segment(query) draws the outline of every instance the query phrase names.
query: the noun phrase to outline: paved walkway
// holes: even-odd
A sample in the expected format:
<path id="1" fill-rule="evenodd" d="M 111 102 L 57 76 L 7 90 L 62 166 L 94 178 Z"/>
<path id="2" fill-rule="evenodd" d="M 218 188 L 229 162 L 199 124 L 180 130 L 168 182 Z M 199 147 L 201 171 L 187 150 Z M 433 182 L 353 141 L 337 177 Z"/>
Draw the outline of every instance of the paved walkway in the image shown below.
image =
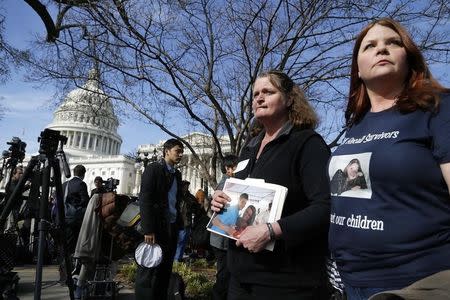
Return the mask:
<path id="1" fill-rule="evenodd" d="M 69 294 L 67 286 L 60 285 L 57 280 L 59 279 L 58 266 L 54 265 L 43 267 L 43 279 L 41 291 L 41 299 L 51 300 L 56 299 L 60 300 L 65 299 L 69 299 Z M 34 299 L 35 273 L 35 265 L 27 265 L 29 266 L 17 267 L 12 271 L 17 272 L 20 278 L 19 282 L 17 295 L 20 300 L 29 300 Z M 135 300 L 134 291 L 126 288 L 121 288 L 116 298 L 119 300 Z"/>

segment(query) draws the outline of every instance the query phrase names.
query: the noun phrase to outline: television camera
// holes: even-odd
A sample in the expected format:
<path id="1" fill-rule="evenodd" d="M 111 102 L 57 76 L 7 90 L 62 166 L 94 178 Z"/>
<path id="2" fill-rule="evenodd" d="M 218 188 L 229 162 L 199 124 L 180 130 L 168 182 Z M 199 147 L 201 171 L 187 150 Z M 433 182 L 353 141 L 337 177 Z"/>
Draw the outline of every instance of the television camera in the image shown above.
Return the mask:
<path id="1" fill-rule="evenodd" d="M 4 151 L 3 152 L 3 158 L 7 158 L 18 159 L 16 160 L 21 161 L 24 159 L 25 155 L 25 149 L 27 144 L 17 137 L 13 137 L 7 144 L 10 145 L 9 149 Z"/>
<path id="2" fill-rule="evenodd" d="M 3 163 L 0 169 L 0 182 L 4 178 L 4 174 L 7 169 L 11 169 L 11 171 L 16 167 L 18 163 L 22 162 L 25 157 L 25 149 L 27 144 L 17 137 L 14 137 L 6 144 L 10 145 L 9 149 L 2 152 L 2 157 Z"/>
<path id="3" fill-rule="evenodd" d="M 106 180 L 104 180 L 102 186 L 106 191 L 107 192 L 112 192 L 116 189 L 120 182 L 119 179 L 115 179 L 111 177 Z"/>

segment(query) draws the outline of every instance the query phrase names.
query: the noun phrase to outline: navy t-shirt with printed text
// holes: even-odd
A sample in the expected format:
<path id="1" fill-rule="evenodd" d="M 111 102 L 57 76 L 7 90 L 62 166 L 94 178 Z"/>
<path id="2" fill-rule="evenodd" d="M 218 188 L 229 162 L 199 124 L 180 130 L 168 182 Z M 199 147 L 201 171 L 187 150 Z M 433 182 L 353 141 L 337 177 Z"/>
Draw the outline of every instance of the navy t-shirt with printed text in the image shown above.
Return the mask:
<path id="1" fill-rule="evenodd" d="M 351 185 L 344 191 L 332 195 L 331 220 L 329 235 L 330 248 L 339 268 L 343 280 L 353 286 L 366 287 L 402 287 L 429 275 L 450 268 L 450 198 L 448 189 L 439 164 L 450 163 L 450 95 L 443 95 L 441 99 L 440 110 L 436 113 L 419 111 L 403 114 L 394 108 L 376 113 L 368 112 L 361 121 L 349 129 L 343 142 L 335 151 L 330 159 L 328 172 L 331 179 L 346 173 L 347 166 L 352 160 L 355 169 L 359 167 L 357 182 L 365 182 L 366 186 Z M 338 180 L 332 180 L 332 184 Z"/>

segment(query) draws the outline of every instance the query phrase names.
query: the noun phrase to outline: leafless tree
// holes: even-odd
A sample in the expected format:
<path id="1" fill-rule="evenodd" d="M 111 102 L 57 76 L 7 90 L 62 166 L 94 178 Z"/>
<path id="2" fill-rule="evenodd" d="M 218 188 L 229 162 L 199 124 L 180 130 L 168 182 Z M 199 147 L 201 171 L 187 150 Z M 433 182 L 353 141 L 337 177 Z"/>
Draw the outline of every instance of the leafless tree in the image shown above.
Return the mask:
<path id="1" fill-rule="evenodd" d="M 284 70 L 302 86 L 321 117 L 323 125 L 318 129 L 332 140 L 342 129 L 342 109 L 345 104 L 351 55 L 351 45 L 356 33 L 368 22 L 375 18 L 390 16 L 402 22 L 414 33 L 414 38 L 424 51 L 429 61 L 436 64 L 448 64 L 450 44 L 449 6 L 446 0 L 388 0 L 329 1 L 325 0 L 247 0 L 234 1 L 212 0 L 155 0 L 151 1 L 129 0 L 55 0 L 51 1 L 25 0 L 39 14 L 47 29 L 47 38 L 36 45 L 28 62 L 35 67 L 33 77 L 40 80 L 54 79 L 60 83 L 81 86 L 91 68 L 99 69 L 101 85 L 117 106 L 132 107 L 139 116 L 149 121 L 171 136 L 179 138 L 186 132 L 195 130 L 211 135 L 214 155 L 220 160 L 224 153 L 220 137 L 225 135 L 231 145 L 231 152 L 238 153 L 244 143 L 252 117 L 251 104 L 251 87 L 259 71 L 274 68 Z M 211 183 L 215 182 L 215 170 L 211 171 L 207 162 L 201 161 L 198 154 L 188 141 L 183 141 L 200 163 L 203 176 Z M 51 6 L 58 15 L 53 19 L 48 11 Z"/>
<path id="2" fill-rule="evenodd" d="M 4 29 L 5 21 L 5 15 L 0 5 L 0 84 L 2 84 L 9 80 L 11 71 L 11 67 L 15 66 L 19 66 L 23 58 L 26 58 L 26 53 L 18 50 L 11 46 L 5 39 L 4 35 L 5 27 Z M 0 121 L 3 117 L 6 109 L 5 105 L 2 102 L 4 98 L 0 96 Z"/>

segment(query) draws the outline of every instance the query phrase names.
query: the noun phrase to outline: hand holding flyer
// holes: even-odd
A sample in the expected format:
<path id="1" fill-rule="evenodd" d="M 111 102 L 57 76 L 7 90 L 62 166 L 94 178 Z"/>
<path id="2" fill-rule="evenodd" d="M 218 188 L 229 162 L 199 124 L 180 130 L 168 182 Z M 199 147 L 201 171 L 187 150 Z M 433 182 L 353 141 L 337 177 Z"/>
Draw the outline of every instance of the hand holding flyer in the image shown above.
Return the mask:
<path id="1" fill-rule="evenodd" d="M 234 178 L 230 178 L 226 180 L 223 190 L 231 199 L 231 200 L 220 213 L 214 213 L 207 227 L 209 231 L 237 240 L 241 232 L 248 226 L 269 223 L 277 221 L 281 216 L 283 206 L 287 193 L 287 188 L 280 185 L 266 183 L 262 180 L 258 179 L 249 179 L 243 180 Z M 266 249 L 272 251 L 274 246 L 274 240 L 266 245 Z"/>

